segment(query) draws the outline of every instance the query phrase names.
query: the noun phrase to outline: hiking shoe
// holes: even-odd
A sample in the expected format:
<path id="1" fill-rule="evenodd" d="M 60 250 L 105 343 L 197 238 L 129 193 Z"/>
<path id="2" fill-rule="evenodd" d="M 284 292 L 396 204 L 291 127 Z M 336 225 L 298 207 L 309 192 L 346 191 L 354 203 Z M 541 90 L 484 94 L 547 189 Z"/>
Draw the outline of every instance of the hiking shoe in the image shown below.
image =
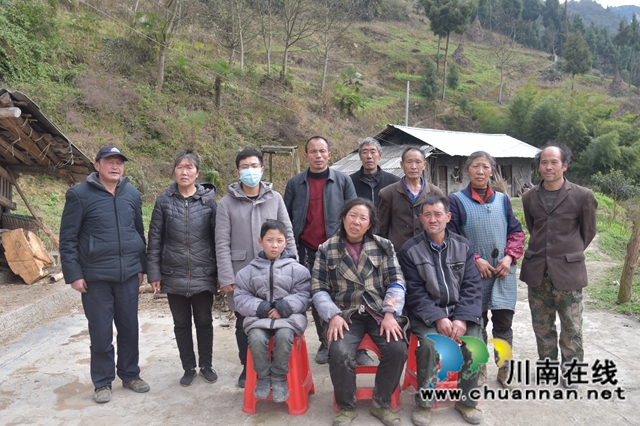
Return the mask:
<path id="1" fill-rule="evenodd" d="M 341 409 L 337 415 L 333 418 L 332 426 L 349 426 L 353 419 L 357 417 L 357 410 L 347 410 Z"/>
<path id="2" fill-rule="evenodd" d="M 431 408 L 417 406 L 413 412 L 412 417 L 412 421 L 415 426 L 428 426 L 431 421 Z"/>
<path id="3" fill-rule="evenodd" d="M 511 387 L 509 383 L 507 381 L 509 378 L 509 372 L 510 372 L 508 364 L 504 364 L 503 366 L 499 368 L 497 377 L 497 381 L 501 384 L 504 389 L 510 389 Z"/>
<path id="4" fill-rule="evenodd" d="M 356 365 L 363 366 L 369 366 L 374 365 L 374 361 L 369 355 L 365 349 L 360 349 L 362 350 L 357 350 L 355 358 L 356 364 Z"/>
<path id="5" fill-rule="evenodd" d="M 456 402 L 454 406 L 456 410 L 462 414 L 463 419 L 467 422 L 471 424 L 480 424 L 483 420 L 483 415 L 481 411 L 475 407 L 466 406 L 459 402 Z"/>
<path id="6" fill-rule="evenodd" d="M 262 379 L 258 378 L 254 392 L 254 397 L 258 399 L 264 399 L 268 398 L 271 390 L 271 386 L 270 379 Z"/>
<path id="7" fill-rule="evenodd" d="M 187 387 L 191 385 L 194 381 L 196 376 L 196 372 L 195 369 L 194 369 L 185 370 L 183 377 L 180 380 L 180 385 L 184 387 Z"/>
<path id="8" fill-rule="evenodd" d="M 481 366 L 480 364 L 480 370 L 478 378 L 477 387 L 479 387 L 485 384 L 487 375 L 487 368 L 486 364 L 482 364 Z"/>
<path id="9" fill-rule="evenodd" d="M 286 401 L 289 397 L 288 385 L 286 380 L 282 381 L 271 381 L 272 393 L 272 400 L 276 403 L 280 403 Z"/>
<path id="10" fill-rule="evenodd" d="M 237 382 L 237 386 L 241 388 L 244 388 L 246 383 L 246 367 L 243 366 L 243 369 L 239 377 Z"/>
<path id="11" fill-rule="evenodd" d="M 328 350 L 324 345 L 321 345 L 318 350 L 315 356 L 315 360 L 317 364 L 327 364 L 329 359 L 329 355 Z"/>
<path id="12" fill-rule="evenodd" d="M 387 426 L 397 426 L 401 424 L 401 420 L 399 416 L 388 407 L 376 407 L 373 403 L 370 408 L 370 413 L 374 416 L 378 418 Z"/>
<path id="13" fill-rule="evenodd" d="M 199 373 L 207 383 L 215 383 L 218 379 L 217 373 L 210 367 L 203 367 L 205 368 L 200 368 L 200 372 Z"/>
<path id="14" fill-rule="evenodd" d="M 107 386 L 106 386 L 95 389 L 94 398 L 95 402 L 100 403 L 106 403 L 110 401 L 111 397 L 111 387 Z"/>
<path id="15" fill-rule="evenodd" d="M 140 378 L 130 381 L 126 382 L 124 381 L 122 382 L 123 386 L 124 387 L 132 390 L 137 393 L 143 393 L 148 392 L 150 389 L 150 385 Z"/>

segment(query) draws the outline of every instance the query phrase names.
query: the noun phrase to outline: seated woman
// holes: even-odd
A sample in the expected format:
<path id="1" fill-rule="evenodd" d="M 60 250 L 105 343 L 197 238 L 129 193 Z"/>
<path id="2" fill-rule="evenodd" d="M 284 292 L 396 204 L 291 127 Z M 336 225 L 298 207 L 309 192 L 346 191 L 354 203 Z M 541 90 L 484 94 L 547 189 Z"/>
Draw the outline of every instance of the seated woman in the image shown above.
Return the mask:
<path id="1" fill-rule="evenodd" d="M 366 332 L 381 352 L 380 364 L 376 375 L 371 414 L 379 418 L 386 425 L 399 425 L 402 421 L 390 408 L 391 397 L 399 382 L 407 355 L 407 346 L 403 330 L 398 321 L 404 305 L 405 286 L 404 279 L 391 242 L 374 234 L 378 221 L 374 206 L 370 200 L 358 198 L 345 201 L 339 216 L 341 226 L 337 234 L 319 246 L 312 274 L 312 289 L 313 301 L 321 318 L 327 322 L 327 342 L 329 349 L 330 376 L 334 387 L 335 398 L 340 411 L 333 421 L 333 426 L 347 426 L 356 416 L 356 390 L 355 357 L 357 349 Z"/>

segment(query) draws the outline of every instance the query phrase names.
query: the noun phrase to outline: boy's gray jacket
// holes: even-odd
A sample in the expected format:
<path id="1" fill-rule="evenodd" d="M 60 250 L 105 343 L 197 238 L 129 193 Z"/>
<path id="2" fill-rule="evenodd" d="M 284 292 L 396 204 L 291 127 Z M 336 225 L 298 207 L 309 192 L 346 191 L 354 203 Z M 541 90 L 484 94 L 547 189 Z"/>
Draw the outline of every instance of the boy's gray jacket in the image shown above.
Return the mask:
<path id="1" fill-rule="evenodd" d="M 215 187 L 210 184 L 197 184 L 196 193 L 185 199 L 180 193 L 175 182 L 162 194 L 157 198 L 149 227 L 147 256 L 148 260 L 148 282 L 162 280 L 162 292 L 188 296 L 205 291 L 216 292 L 216 265 L 214 236 L 216 212 L 216 196 Z"/>
<path id="2" fill-rule="evenodd" d="M 303 335 L 307 325 L 306 311 L 309 305 L 310 291 L 310 274 L 306 267 L 299 264 L 293 254 L 285 252 L 282 258 L 273 260 L 257 257 L 246 267 L 239 271 L 235 278 L 236 287 L 234 292 L 235 310 L 245 317 L 244 322 L 244 330 L 247 334 L 253 328 L 271 329 L 289 328 L 294 330 L 296 334 Z M 265 300 L 271 303 L 279 299 L 284 299 L 292 309 L 293 314 L 287 318 L 273 319 L 256 317 L 256 313 L 259 306 Z"/>

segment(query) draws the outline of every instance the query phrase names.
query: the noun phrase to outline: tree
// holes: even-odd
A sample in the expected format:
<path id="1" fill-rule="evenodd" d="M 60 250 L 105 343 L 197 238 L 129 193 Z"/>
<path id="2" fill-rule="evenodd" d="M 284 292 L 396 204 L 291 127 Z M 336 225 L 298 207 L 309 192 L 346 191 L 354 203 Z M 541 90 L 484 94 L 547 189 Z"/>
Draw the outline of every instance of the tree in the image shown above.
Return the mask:
<path id="1" fill-rule="evenodd" d="M 460 77 L 458 70 L 458 68 L 454 65 L 452 65 L 449 73 L 447 77 L 447 85 L 450 89 L 455 90 L 459 87 L 459 83 Z"/>
<path id="2" fill-rule="evenodd" d="M 310 37 L 318 31 L 318 13 L 315 0 L 282 0 L 281 8 L 278 15 L 284 51 L 281 74 L 281 78 L 284 80 L 288 71 L 288 57 L 290 48 L 302 40 Z"/>
<path id="3" fill-rule="evenodd" d="M 438 73 L 432 61 L 426 58 L 424 65 L 422 73 L 420 89 L 421 95 L 430 101 L 434 100 L 436 96 L 440 90 L 440 86 Z"/>
<path id="4" fill-rule="evenodd" d="M 516 53 L 517 45 L 510 36 L 506 37 L 490 33 L 489 40 L 490 47 L 489 54 L 495 61 L 500 72 L 499 95 L 498 103 L 502 103 L 502 96 L 504 84 L 504 79 L 509 67 L 510 67 L 517 62 Z"/>
<path id="5" fill-rule="evenodd" d="M 437 35 L 442 35 L 446 36 L 445 58 L 444 57 L 442 92 L 442 101 L 445 101 L 448 52 L 450 33 L 464 34 L 469 25 L 470 18 L 477 7 L 476 0 L 420 0 L 430 21 L 430 25 L 433 32 Z"/>
<path id="6" fill-rule="evenodd" d="M 516 28 L 517 24 L 520 20 L 523 9 L 523 4 L 522 0 L 502 0 L 499 15 L 499 21 L 501 24 L 503 34 L 512 37 L 514 41 L 516 37 Z"/>
<path id="7" fill-rule="evenodd" d="M 618 303 L 628 303 L 631 299 L 633 286 L 633 282 L 640 252 L 640 202 L 637 198 L 627 203 L 627 215 L 632 224 L 632 232 L 627 247 L 624 264 L 620 281 L 620 285 L 618 293 Z"/>
<path id="8" fill-rule="evenodd" d="M 267 74 L 271 75 L 271 53 L 273 38 L 274 14 L 274 0 L 257 0 L 256 6 L 259 23 L 259 33 L 263 41 L 267 58 Z"/>
<path id="9" fill-rule="evenodd" d="M 563 13 L 560 8 L 558 0 L 546 0 L 544 6 L 542 13 L 543 19 L 543 24 L 545 28 L 545 38 L 547 43 L 547 47 L 553 55 L 558 55 L 558 48 L 561 44 L 561 34 L 563 26 Z"/>
<path id="10" fill-rule="evenodd" d="M 565 72 L 572 75 L 572 83 L 571 88 L 573 91 L 574 80 L 576 74 L 586 74 L 591 68 L 592 61 L 591 57 L 591 53 L 587 44 L 581 32 L 576 32 L 569 35 L 564 49 L 563 56 L 566 61 Z"/>
<path id="11" fill-rule="evenodd" d="M 322 16 L 322 21 L 320 25 L 320 30 L 322 34 L 321 48 L 323 60 L 323 69 L 321 85 L 321 93 L 323 93 L 325 88 L 330 52 L 339 41 L 343 39 L 353 20 L 351 19 L 353 3 L 349 1 L 345 3 L 333 0 L 324 0 L 321 10 Z"/>

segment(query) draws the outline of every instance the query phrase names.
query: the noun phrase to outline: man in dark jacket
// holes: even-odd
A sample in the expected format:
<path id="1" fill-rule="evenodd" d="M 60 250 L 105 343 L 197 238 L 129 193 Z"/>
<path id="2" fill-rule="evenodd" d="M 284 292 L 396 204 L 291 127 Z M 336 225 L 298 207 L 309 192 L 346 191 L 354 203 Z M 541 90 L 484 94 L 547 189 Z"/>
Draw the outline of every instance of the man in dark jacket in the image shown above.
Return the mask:
<path id="1" fill-rule="evenodd" d="M 381 189 L 398 181 L 400 178 L 394 174 L 383 171 L 378 164 L 383 155 L 381 147 L 378 141 L 372 137 L 367 137 L 359 143 L 359 154 L 362 164 L 360 170 L 350 175 L 358 197 L 366 198 L 372 200 L 377 209 L 379 203 L 378 195 Z"/>
<path id="2" fill-rule="evenodd" d="M 113 331 L 114 321 L 117 329 L 118 357 L 116 367 L 118 376 L 122 381 L 124 387 L 140 393 L 149 391 L 149 385 L 140 378 L 138 340 L 138 289 L 146 269 L 145 243 L 140 194 L 123 175 L 126 157 L 116 146 L 105 146 L 98 151 L 94 165 L 97 171 L 88 176 L 86 182 L 68 190 L 60 227 L 60 255 L 65 281 L 82 294 L 83 309 L 87 318 L 91 343 L 91 376 L 95 389 L 94 400 L 100 404 L 110 401 L 112 382 L 115 378 L 114 364 Z"/>
<path id="3" fill-rule="evenodd" d="M 407 309 L 412 333 L 420 340 L 416 351 L 418 387 L 426 389 L 436 382 L 438 370 L 438 355 L 435 341 L 426 336 L 430 334 L 439 334 L 455 340 L 464 335 L 482 339 L 481 323 L 482 307 L 481 297 L 482 285 L 480 275 L 475 265 L 473 244 L 465 238 L 445 229 L 451 218 L 448 199 L 441 196 L 429 196 L 422 203 L 420 219 L 425 231 L 406 242 L 399 253 L 398 258 L 404 274 L 407 292 L 405 305 Z M 479 370 L 471 371 L 473 360 L 470 352 L 463 344 L 461 348 L 464 364 L 458 375 L 458 386 L 462 391 L 462 399 L 454 405 L 468 423 L 477 424 L 483 420 L 482 412 L 476 408 L 477 402 L 468 397 L 470 390 L 477 387 Z M 418 390 L 415 397 L 417 406 L 412 416 L 413 425 L 425 426 L 431 421 L 431 409 L 435 403 L 435 399 L 425 399 Z"/>

